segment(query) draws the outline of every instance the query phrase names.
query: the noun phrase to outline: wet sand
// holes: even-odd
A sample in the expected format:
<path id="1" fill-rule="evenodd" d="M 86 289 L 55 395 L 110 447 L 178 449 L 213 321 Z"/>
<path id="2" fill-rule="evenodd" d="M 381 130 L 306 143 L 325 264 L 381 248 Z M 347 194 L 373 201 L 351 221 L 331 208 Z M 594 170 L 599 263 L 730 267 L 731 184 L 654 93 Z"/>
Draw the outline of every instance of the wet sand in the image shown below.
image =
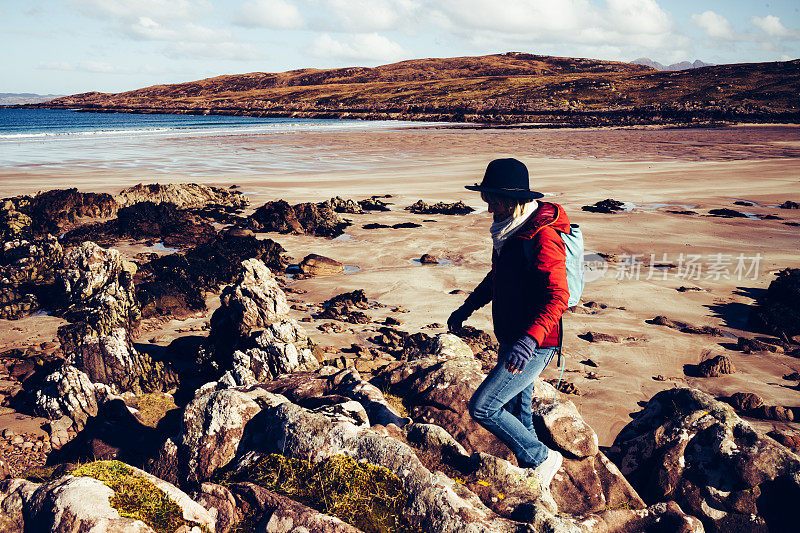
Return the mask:
<path id="1" fill-rule="evenodd" d="M 800 370 L 800 360 L 783 355 L 747 355 L 729 348 L 733 339 L 689 334 L 644 322 L 657 314 L 698 325 L 718 326 L 734 335 L 754 336 L 746 330 L 746 308 L 782 267 L 800 267 L 800 228 L 783 222 L 800 220 L 800 211 L 774 208 L 785 200 L 800 201 L 800 128 L 779 126 L 752 126 L 709 130 L 512 130 L 442 129 L 223 137 L 197 157 L 212 157 L 216 150 L 239 150 L 241 162 L 232 172 L 169 174 L 157 172 L 155 158 L 120 170 L 91 170 L 91 164 L 58 168 L 51 166 L 0 168 L 0 195 L 7 196 L 69 186 L 89 191 L 114 193 L 137 182 L 195 182 L 221 186 L 238 185 L 256 207 L 269 200 L 320 201 L 336 195 L 357 200 L 376 194 L 391 194 L 392 212 L 350 215 L 349 241 L 263 233 L 283 245 L 297 262 L 312 251 L 360 268 L 359 272 L 289 282 L 292 287 L 309 292 L 289 297 L 314 304 L 344 291 L 364 289 L 368 297 L 391 307 L 402 306 L 409 312 L 395 315 L 411 333 L 435 322 L 444 324 L 449 314 L 465 297 L 449 293 L 455 289 L 471 290 L 488 270 L 490 257 L 489 218 L 476 194 L 462 187 L 480 180 L 487 161 L 512 155 L 524 161 L 532 171 L 532 186 L 564 206 L 572 222 L 582 225 L 588 252 L 637 255 L 677 264 L 681 256 L 700 255 L 700 280 L 677 276 L 676 269 L 647 278 L 649 271 L 645 265 L 637 280 L 631 269 L 610 263 L 604 277 L 587 284 L 583 299 L 607 305 L 595 314 L 565 314 L 566 379 L 576 385 L 583 395 L 570 397 L 598 433 L 601 445 L 609 445 L 641 403 L 663 389 L 687 384 L 718 396 L 741 392 L 756 392 L 769 403 L 800 407 L 796 382 L 781 380 L 782 375 Z M 52 335 L 57 319 L 0 322 L 0 345 L 4 349 Z M 684 374 L 684 365 L 698 363 L 704 351 L 731 356 L 738 373 L 715 378 L 692 378 Z M 583 212 L 580 207 L 609 197 L 645 207 L 652 203 L 689 206 L 699 215 L 668 214 L 673 207 L 640 208 L 614 215 Z M 462 200 L 480 210 L 467 216 L 417 215 L 401 210 L 420 198 L 429 202 Z M 303 324 L 316 343 L 341 347 L 366 340 L 379 325 L 356 326 L 356 332 L 325 335 L 311 323 Z M 163 330 L 144 333 L 141 343 L 152 337 L 165 345 L 183 329 L 201 324 L 208 316 L 166 323 Z M 703 216 L 710 209 L 727 207 L 760 215 L 775 214 L 785 220 L 726 219 Z M 708 278 L 708 265 L 716 254 L 731 254 L 730 277 Z M 590 343 L 577 336 L 590 330 L 637 339 L 619 343 Z M 753 255 L 761 254 L 757 273 L 738 280 L 734 270 L 740 253 L 751 267 Z M 417 222 L 421 228 L 364 230 L 363 224 Z M 429 267 L 412 261 L 426 252 L 453 261 L 447 265 Z M 489 307 L 472 317 L 468 324 L 491 331 Z M 267 157 L 289 152 L 294 145 L 303 153 L 288 163 Z M 800 427 L 797 423 L 755 422 L 759 428 Z M 744 207 L 732 205 L 736 198 L 756 202 L 761 206 Z M 551 364 L 544 377 L 558 378 L 556 364 Z M 679 286 L 697 286 L 703 291 L 677 292 Z M 337 158 L 337 170 L 326 170 L 325 161 Z M 179 140 L 199 147 L 210 139 Z M 597 369 L 580 363 L 588 358 L 597 363 Z M 374 318 L 384 318 L 389 309 L 375 311 Z M 293 310 L 296 319 L 309 314 Z M 600 379 L 586 377 L 593 370 Z"/>

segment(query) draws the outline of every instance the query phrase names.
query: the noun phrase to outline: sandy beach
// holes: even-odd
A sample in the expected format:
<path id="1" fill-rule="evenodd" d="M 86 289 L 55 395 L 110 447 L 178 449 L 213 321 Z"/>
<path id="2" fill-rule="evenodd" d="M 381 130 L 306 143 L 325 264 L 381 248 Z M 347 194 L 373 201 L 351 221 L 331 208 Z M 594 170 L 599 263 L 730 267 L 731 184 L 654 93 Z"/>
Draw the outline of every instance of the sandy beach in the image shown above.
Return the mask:
<path id="1" fill-rule="evenodd" d="M 314 252 L 358 268 L 353 273 L 288 281 L 290 287 L 308 292 L 292 298 L 315 304 L 347 290 L 363 289 L 368 297 L 388 306 L 373 313 L 373 319 L 385 318 L 389 308 L 402 307 L 409 312 L 394 315 L 410 333 L 434 323 L 442 324 L 465 297 L 450 291 L 472 289 L 488 271 L 490 258 L 489 217 L 476 194 L 462 188 L 481 179 L 486 163 L 496 157 L 517 156 L 532 170 L 531 186 L 565 207 L 571 221 L 583 228 L 587 253 L 613 254 L 618 261 L 597 263 L 606 273 L 586 285 L 582 302 L 596 302 L 607 307 L 564 315 L 565 376 L 582 394 L 570 396 L 599 437 L 601 446 L 608 446 L 642 403 L 662 389 L 688 385 L 718 397 L 750 391 L 777 405 L 800 407 L 797 383 L 781 377 L 800 370 L 800 360 L 781 354 L 745 354 L 732 348 L 738 336 L 755 336 L 747 327 L 747 309 L 780 269 L 800 266 L 800 228 L 785 222 L 800 222 L 800 211 L 776 208 L 782 201 L 800 201 L 800 129 L 788 126 L 745 126 L 711 130 L 691 129 L 502 130 L 444 128 L 185 138 L 160 137 L 140 142 L 141 155 L 117 165 L 92 152 L 82 162 L 0 167 L 0 196 L 5 197 L 73 186 L 83 191 L 118 193 L 122 188 L 139 183 L 195 182 L 226 187 L 236 185 L 249 197 L 252 209 L 270 200 L 285 199 L 291 203 L 390 194 L 391 212 L 353 215 L 345 237 L 334 240 L 307 236 L 260 234 L 278 241 L 296 261 Z M 0 321 L 0 351 L 53 340 L 60 319 L 36 316 L 17 321 Z M 315 328 L 322 320 L 302 324 L 317 344 L 340 347 L 367 343 L 377 323 L 350 332 L 326 335 Z M 712 379 L 687 376 L 684 365 L 697 364 L 704 355 L 729 355 L 738 372 Z M 417 200 L 450 202 L 462 200 L 478 210 L 466 216 L 416 215 L 402 209 Z M 172 320 L 145 335 L 164 346 L 188 328 L 206 322 L 215 304 L 207 313 L 184 321 Z M 691 334 L 645 322 L 659 315 L 697 325 L 723 328 L 726 337 Z M 580 207 L 608 198 L 630 203 L 631 210 L 616 214 L 588 213 Z M 197 158 L 199 171 L 188 162 L 184 172 L 164 172 L 162 162 L 172 157 L 188 160 Z M 704 216 L 715 208 L 731 208 L 752 214 L 752 218 L 721 218 Z M 622 343 L 590 342 L 579 337 L 590 330 L 622 337 Z M 363 230 L 363 224 L 417 222 L 422 228 Z M 489 307 L 472 316 L 468 324 L 491 332 Z M 202 161 L 220 156 L 237 163 L 228 170 L 206 168 Z M 425 252 L 448 260 L 435 267 L 413 262 Z M 22 423 L 19 414 L 4 408 L 0 428 Z M 800 424 L 754 421 L 758 429 L 800 428 Z M 649 270 L 651 256 L 673 268 Z M 547 379 L 559 377 L 554 362 L 543 374 Z M 667 210 L 693 210 L 696 215 L 674 214 Z M 639 267 L 626 263 L 632 256 L 643 262 Z M 294 318 L 309 317 L 308 313 L 294 309 Z M 755 204 L 747 207 L 733 205 L 739 199 Z M 701 289 L 681 293 L 682 285 Z M 781 219 L 757 219 L 771 213 Z M 700 269 L 685 269 L 687 260 Z"/>

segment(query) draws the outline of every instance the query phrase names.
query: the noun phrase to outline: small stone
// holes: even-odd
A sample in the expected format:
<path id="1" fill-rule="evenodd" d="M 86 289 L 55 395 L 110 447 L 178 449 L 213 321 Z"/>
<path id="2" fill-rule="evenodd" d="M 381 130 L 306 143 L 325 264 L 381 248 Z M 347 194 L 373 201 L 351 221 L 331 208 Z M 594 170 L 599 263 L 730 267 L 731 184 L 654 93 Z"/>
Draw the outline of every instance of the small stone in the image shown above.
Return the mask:
<path id="1" fill-rule="evenodd" d="M 439 260 L 434 256 L 426 253 L 421 256 L 419 260 L 421 264 L 438 264 Z"/>
<path id="2" fill-rule="evenodd" d="M 21 443 L 25 442 L 23 437 L 19 435 L 14 435 L 11 440 L 11 444 L 16 445 L 23 444 Z"/>

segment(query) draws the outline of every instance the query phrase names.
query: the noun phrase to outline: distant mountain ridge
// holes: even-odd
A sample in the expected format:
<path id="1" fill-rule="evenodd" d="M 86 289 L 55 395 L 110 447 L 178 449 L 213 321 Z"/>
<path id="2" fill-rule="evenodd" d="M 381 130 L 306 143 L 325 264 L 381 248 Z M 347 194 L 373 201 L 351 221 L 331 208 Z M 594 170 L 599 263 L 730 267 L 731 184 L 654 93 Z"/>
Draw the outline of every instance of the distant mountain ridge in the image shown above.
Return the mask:
<path id="1" fill-rule="evenodd" d="M 645 65 L 581 58 L 556 57 L 514 52 L 476 57 L 434 58 L 411 60 L 370 68 L 302 69 L 279 73 L 258 72 L 220 76 L 184 83 L 154 86 L 116 94 L 92 92 L 69 96 L 28 107 L 77 108 L 87 111 L 234 115 L 268 117 L 333 118 L 471 122 L 496 124 L 525 124 L 530 127 L 657 125 L 706 125 L 724 122 L 800 122 L 800 61 L 721 65 L 665 73 Z"/>
<path id="2" fill-rule="evenodd" d="M 631 63 L 646 66 L 648 66 L 660 71 L 679 71 L 710 66 L 714 66 L 716 64 L 706 63 L 698 59 L 693 62 L 684 61 L 666 66 L 658 62 L 646 57 L 641 57 L 631 61 Z"/>
<path id="3" fill-rule="evenodd" d="M 0 93 L 0 105 L 35 104 L 45 102 L 64 96 L 65 95 L 50 94 L 44 95 L 32 93 Z"/>

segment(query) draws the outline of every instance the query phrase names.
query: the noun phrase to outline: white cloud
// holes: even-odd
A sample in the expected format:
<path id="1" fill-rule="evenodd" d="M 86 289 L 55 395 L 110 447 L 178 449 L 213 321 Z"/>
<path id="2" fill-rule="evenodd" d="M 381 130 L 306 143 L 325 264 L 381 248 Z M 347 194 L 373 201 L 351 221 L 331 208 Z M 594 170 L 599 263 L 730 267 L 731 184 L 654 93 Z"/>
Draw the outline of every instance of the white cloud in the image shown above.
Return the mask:
<path id="1" fill-rule="evenodd" d="M 231 33 L 225 30 L 218 30 L 212 29 L 192 23 L 188 23 L 175 27 L 167 27 L 147 17 L 140 17 L 136 22 L 132 23 L 126 27 L 126 31 L 130 36 L 141 40 L 164 41 L 214 42 L 221 42 L 231 40 Z"/>
<path id="2" fill-rule="evenodd" d="M 410 27 L 410 23 L 421 6 L 420 2 L 413 0 L 305 0 L 310 7 L 321 7 L 331 15 L 330 19 L 323 18 L 315 20 L 315 25 L 337 31 L 366 32 L 394 30 L 406 30 Z"/>
<path id="3" fill-rule="evenodd" d="M 656 34 L 670 32 L 672 24 L 669 16 L 658 4 L 655 0 L 607 0 L 608 12 L 607 22 L 609 26 L 626 33 L 643 34 Z"/>
<path id="4" fill-rule="evenodd" d="M 68 0 L 75 5 L 87 16 L 98 18 L 111 18 L 134 19 L 145 17 L 164 20 L 183 19 L 194 19 L 208 14 L 212 8 L 211 3 L 206 0 Z"/>
<path id="5" fill-rule="evenodd" d="M 46 62 L 41 62 L 37 65 L 37 69 L 44 70 L 49 70 L 77 72 L 106 73 L 104 74 L 114 73 L 118 74 L 131 72 L 130 68 L 97 61 L 83 61 L 75 63 L 63 61 L 48 61 Z"/>
<path id="6" fill-rule="evenodd" d="M 575 29 L 589 20 L 594 9 L 586 0 L 566 0 L 562 2 L 554 2 L 547 0 L 505 0 L 499 8 L 495 0 L 441 0 L 433 8 L 437 8 L 458 27 L 468 31 L 473 29 L 480 30 L 491 30 L 509 33 L 530 33 L 540 31 L 555 32 Z"/>
<path id="7" fill-rule="evenodd" d="M 395 61 L 411 57 L 410 53 L 401 46 L 385 37 L 376 33 L 352 35 L 346 42 L 335 40 L 328 34 L 322 34 L 314 40 L 309 52 L 318 57 L 362 61 Z"/>
<path id="8" fill-rule="evenodd" d="M 297 6 L 285 0 L 250 0 L 242 5 L 236 20 L 237 24 L 249 27 L 260 27 L 276 29 L 288 29 L 299 28 L 304 25 L 304 19 Z"/>
<path id="9" fill-rule="evenodd" d="M 800 38 L 800 32 L 791 30 L 783 25 L 779 17 L 768 15 L 762 18 L 760 17 L 752 17 L 751 22 L 769 36 L 781 39 L 786 38 Z"/>
<path id="10" fill-rule="evenodd" d="M 265 59 L 266 55 L 250 44 L 239 43 L 235 42 L 207 43 L 176 42 L 171 44 L 168 48 L 167 55 L 174 58 L 187 59 L 215 59 L 241 61 L 261 60 Z"/>
<path id="11" fill-rule="evenodd" d="M 729 20 L 723 16 L 711 11 L 706 11 L 701 14 L 693 14 L 690 19 L 692 23 L 702 28 L 709 37 L 724 40 L 735 40 L 737 36 Z"/>

